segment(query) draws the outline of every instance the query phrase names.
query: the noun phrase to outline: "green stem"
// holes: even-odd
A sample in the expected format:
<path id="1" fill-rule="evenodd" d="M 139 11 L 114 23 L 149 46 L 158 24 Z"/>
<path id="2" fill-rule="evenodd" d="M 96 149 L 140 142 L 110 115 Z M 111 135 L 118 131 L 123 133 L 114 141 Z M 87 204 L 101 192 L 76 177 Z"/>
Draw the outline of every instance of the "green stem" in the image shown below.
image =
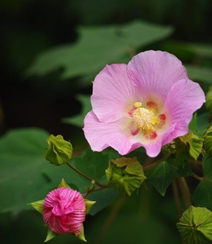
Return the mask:
<path id="1" fill-rule="evenodd" d="M 203 179 L 203 177 L 201 177 L 195 174 L 191 175 L 196 179 L 200 181 L 204 180 Z"/>
<path id="2" fill-rule="evenodd" d="M 97 181 L 95 181 L 90 178 L 78 170 L 74 167 L 68 162 L 66 164 L 73 170 L 80 175 L 89 181 L 92 182 L 100 187 L 105 187 L 105 186 L 101 184 Z"/>
<path id="3" fill-rule="evenodd" d="M 114 219 L 120 210 L 126 198 L 126 195 L 123 194 L 119 199 L 116 204 L 112 209 L 109 215 L 105 221 L 104 224 L 101 229 L 98 236 L 96 241 L 95 244 L 100 244 L 106 233 L 108 229 L 111 225 Z"/>
<path id="4" fill-rule="evenodd" d="M 144 171 L 148 170 L 152 168 L 161 162 L 165 161 L 170 155 L 169 153 L 168 155 L 166 155 L 160 159 L 151 164 L 144 167 L 143 169 Z"/>
<path id="5" fill-rule="evenodd" d="M 175 201 L 176 205 L 178 214 L 179 219 L 180 218 L 182 214 L 181 209 L 180 199 L 179 192 L 177 185 L 176 180 L 174 180 L 172 181 L 172 185 Z"/>
<path id="6" fill-rule="evenodd" d="M 184 177 L 180 177 L 179 179 L 178 177 L 178 181 L 181 191 L 186 207 L 187 208 L 189 208 L 192 204 L 193 206 L 193 201 L 191 196 L 190 191 L 188 187 L 187 183 Z"/>

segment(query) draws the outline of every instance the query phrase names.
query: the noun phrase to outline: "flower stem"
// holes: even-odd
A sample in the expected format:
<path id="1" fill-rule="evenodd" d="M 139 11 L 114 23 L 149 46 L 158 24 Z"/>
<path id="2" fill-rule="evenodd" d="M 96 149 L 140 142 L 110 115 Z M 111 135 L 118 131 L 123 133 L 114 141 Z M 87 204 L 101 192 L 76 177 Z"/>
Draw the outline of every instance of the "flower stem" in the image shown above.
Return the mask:
<path id="1" fill-rule="evenodd" d="M 176 180 L 173 180 L 172 183 L 172 185 L 174 196 L 175 201 L 177 209 L 178 217 L 180 218 L 182 214 L 181 209 L 180 199 L 179 192 L 177 185 Z"/>
<path id="2" fill-rule="evenodd" d="M 203 177 L 201 177 L 195 174 L 191 175 L 196 179 L 200 181 L 204 180 L 203 179 Z"/>
<path id="3" fill-rule="evenodd" d="M 179 177 L 178 180 L 179 186 L 184 200 L 186 207 L 187 208 L 189 208 L 192 204 L 193 206 L 193 201 L 191 196 L 190 191 L 188 187 L 187 183 L 184 177 Z"/>
<path id="4" fill-rule="evenodd" d="M 169 155 L 166 155 L 160 159 L 151 164 L 144 167 L 143 169 L 144 171 L 148 170 L 152 168 L 161 162 L 165 161 L 169 156 L 171 154 L 167 154 Z"/>
<path id="5" fill-rule="evenodd" d="M 111 225 L 114 219 L 120 210 L 123 204 L 126 199 L 126 195 L 124 193 L 119 199 L 116 204 L 112 209 L 109 215 L 105 221 L 100 231 L 99 230 L 99 234 L 95 242 L 95 244 L 100 244 L 106 233 L 108 229 Z"/>
<path id="6" fill-rule="evenodd" d="M 95 181 L 90 178 L 84 174 L 80 171 L 78 170 L 74 167 L 68 162 L 66 164 L 73 170 L 80 175 L 89 181 L 99 186 L 100 187 L 106 187 L 97 181 Z"/>

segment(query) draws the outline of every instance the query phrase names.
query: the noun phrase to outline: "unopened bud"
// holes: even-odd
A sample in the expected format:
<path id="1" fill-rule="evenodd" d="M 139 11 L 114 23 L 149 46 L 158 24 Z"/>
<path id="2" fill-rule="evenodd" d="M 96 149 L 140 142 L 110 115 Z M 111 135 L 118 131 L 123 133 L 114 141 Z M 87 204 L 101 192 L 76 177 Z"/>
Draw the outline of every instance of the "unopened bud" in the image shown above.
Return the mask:
<path id="1" fill-rule="evenodd" d="M 73 148 L 71 143 L 67 141 L 65 141 L 61 135 L 53 136 L 55 135 L 50 135 L 47 141 L 47 142 L 49 146 L 46 152 L 45 158 L 51 163 L 56 165 L 59 166 L 68 162 L 72 157 Z"/>
<path id="2" fill-rule="evenodd" d="M 136 157 L 132 158 L 129 158 L 123 157 L 114 160 L 110 160 L 109 164 L 109 168 L 106 171 L 107 182 L 108 186 L 110 186 L 116 189 L 121 192 L 123 192 L 130 196 L 132 192 L 139 188 L 140 186 L 146 178 L 144 174 L 143 169 L 140 163 L 138 162 Z"/>
<path id="3" fill-rule="evenodd" d="M 212 212 L 207 209 L 208 208 L 199 207 L 195 207 L 191 206 L 190 208 L 185 211 L 180 219 L 180 223 L 177 223 L 177 227 L 182 237 L 186 242 L 186 244 L 201 244 L 209 242 L 212 238 Z"/>

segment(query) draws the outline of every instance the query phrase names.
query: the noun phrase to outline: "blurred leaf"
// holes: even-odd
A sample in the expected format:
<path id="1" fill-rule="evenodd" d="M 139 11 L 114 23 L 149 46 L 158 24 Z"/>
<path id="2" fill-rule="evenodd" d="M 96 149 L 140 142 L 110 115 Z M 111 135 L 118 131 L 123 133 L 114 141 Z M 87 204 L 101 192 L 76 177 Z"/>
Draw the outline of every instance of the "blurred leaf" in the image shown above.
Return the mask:
<path id="1" fill-rule="evenodd" d="M 206 112 L 204 113 L 203 113 L 197 116 L 197 127 L 199 132 L 198 135 L 202 135 L 205 131 L 207 127 L 211 124 L 209 121 L 209 114 L 210 113 Z"/>
<path id="2" fill-rule="evenodd" d="M 185 46 L 190 49 L 191 49 L 191 51 L 195 52 L 197 55 L 207 57 L 212 57 L 212 45 L 202 44 L 189 43 L 185 43 Z"/>
<path id="3" fill-rule="evenodd" d="M 44 75 L 59 68 L 64 68 L 64 72 L 62 78 L 64 79 L 76 76 L 80 76 L 92 73 L 93 72 L 97 72 L 107 64 L 115 62 L 127 53 L 129 54 L 129 59 L 132 54 L 135 54 L 138 47 L 140 48 L 146 45 L 160 40 L 169 36 L 172 32 L 172 28 L 170 27 L 159 26 L 139 21 L 135 21 L 125 25 L 121 25 L 93 27 L 83 27 L 79 28 L 80 39 L 75 45 L 64 45 L 50 50 L 41 54 L 27 71 L 27 75 Z"/>
<path id="4" fill-rule="evenodd" d="M 91 182 L 81 177 L 77 173 L 70 169 L 65 165 L 58 167 L 52 165 L 44 159 L 45 151 L 47 144 L 48 133 L 39 129 L 22 129 L 11 131 L 0 139 L 0 195 L 2 196 L 0 200 L 0 212 L 22 210 L 32 208 L 29 203 L 44 199 L 48 192 L 57 187 L 63 177 L 69 185 L 76 185 L 79 191 L 83 193 L 87 191 L 87 188 L 91 186 Z M 99 167 L 90 172 L 95 173 L 96 169 L 96 176 L 100 177 L 103 173 L 103 166 L 101 169 L 100 165 L 106 163 L 106 156 L 103 156 L 104 162 L 96 156 L 92 157 L 96 159 L 95 163 L 99 162 Z M 97 201 L 96 208 L 101 209 L 109 203 L 97 199 L 93 199 Z M 110 203 L 114 198 L 114 190 L 110 189 L 110 193 L 107 197 Z M 96 196 L 101 198 L 104 193 L 102 191 Z M 91 161 L 87 161 L 88 168 Z M 92 159 L 91 152 L 89 159 Z M 83 165 L 88 171 L 87 166 Z"/>
<path id="5" fill-rule="evenodd" d="M 90 96 L 82 95 L 78 95 L 76 99 L 80 101 L 82 105 L 82 109 L 80 113 L 80 114 L 77 115 L 69 118 L 63 118 L 62 121 L 63 122 L 65 123 L 74 125 L 82 128 L 84 125 L 83 120 L 84 122 L 85 115 L 92 109 L 91 106 L 90 100 Z"/>
<path id="6" fill-rule="evenodd" d="M 201 182 L 199 183 L 194 192 L 193 198 L 194 200 L 195 206 L 205 207 L 211 210 L 212 210 L 212 157 L 208 157 L 210 156 L 207 154 L 203 156 L 203 177 Z"/>
<path id="7" fill-rule="evenodd" d="M 159 164 L 144 173 L 147 177 L 147 180 L 151 183 L 162 196 L 164 196 L 167 188 L 172 181 L 173 180 L 178 177 L 188 176 L 192 174 L 190 167 L 188 163 L 184 161 L 178 161 L 171 159 L 167 159 L 167 161 L 160 162 Z"/>
<path id="8" fill-rule="evenodd" d="M 207 68 L 197 67 L 190 65 L 186 65 L 187 73 L 188 71 L 188 76 L 193 80 L 197 82 L 198 81 L 208 84 L 212 85 L 212 69 Z"/>

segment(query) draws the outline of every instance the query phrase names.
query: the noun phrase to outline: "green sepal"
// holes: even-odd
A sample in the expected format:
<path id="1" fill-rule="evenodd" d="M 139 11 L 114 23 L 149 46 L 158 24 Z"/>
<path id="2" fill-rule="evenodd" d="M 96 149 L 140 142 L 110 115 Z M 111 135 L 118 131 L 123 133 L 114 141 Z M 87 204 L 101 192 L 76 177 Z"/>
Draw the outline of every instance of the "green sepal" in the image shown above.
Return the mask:
<path id="1" fill-rule="evenodd" d="M 32 207 L 37 210 L 40 214 L 43 214 L 43 206 L 44 200 L 41 200 L 31 203 Z"/>
<path id="2" fill-rule="evenodd" d="M 46 160 L 55 165 L 59 166 L 68 162 L 72 157 L 73 150 L 72 145 L 70 142 L 64 140 L 62 136 L 61 135 L 53 136 L 55 135 L 50 135 L 47 141 L 47 142 L 49 146 L 46 152 L 45 159 L 46 157 Z"/>
<path id="3" fill-rule="evenodd" d="M 203 134 L 204 144 L 203 142 L 203 147 L 206 152 L 207 153 L 211 155 L 212 155 L 212 126 L 210 126 L 206 131 L 204 135 Z"/>
<path id="4" fill-rule="evenodd" d="M 105 171 L 106 173 L 107 182 L 108 186 L 112 187 L 121 192 L 123 192 L 130 196 L 132 192 L 139 188 L 140 186 L 146 178 L 144 174 L 143 169 L 140 163 L 138 162 L 136 157 L 132 158 L 129 158 L 123 157 L 114 160 L 110 160 L 109 164 L 109 168 Z"/>
<path id="5" fill-rule="evenodd" d="M 86 214 L 88 214 L 92 207 L 96 202 L 97 201 L 93 201 L 86 199 L 84 199 L 84 200 L 86 207 Z"/>
<path id="6" fill-rule="evenodd" d="M 185 135 L 180 137 L 179 137 L 174 140 L 176 153 L 179 158 L 189 160 L 193 160 L 191 159 L 197 160 L 197 159 L 202 151 L 204 139 L 199 137 L 196 135 L 191 131 Z"/>
<path id="7" fill-rule="evenodd" d="M 211 114 L 212 112 L 212 86 L 210 86 L 209 90 L 206 94 L 206 101 L 205 106 L 206 104 L 206 108 Z"/>
<path id="8" fill-rule="evenodd" d="M 82 223 L 81 233 L 77 236 L 76 237 L 81 240 L 85 242 L 87 242 L 86 238 L 85 240 L 84 231 L 84 227 Z"/>
<path id="9" fill-rule="evenodd" d="M 71 188 L 65 181 L 63 177 L 60 183 L 59 182 L 58 188 L 65 187 L 69 188 L 70 190 Z"/>
<path id="10" fill-rule="evenodd" d="M 182 237 L 186 242 L 188 244 L 201 244 L 206 243 L 211 240 L 212 240 L 212 212 L 207 209 L 208 208 L 199 207 L 195 207 L 191 206 L 190 208 L 185 211 L 180 219 L 180 223 L 177 223 L 177 227 Z"/>
<path id="11" fill-rule="evenodd" d="M 59 234 L 57 234 L 54 232 L 49 228 L 48 227 L 47 236 L 44 242 L 50 241 L 52 239 L 58 235 Z"/>

